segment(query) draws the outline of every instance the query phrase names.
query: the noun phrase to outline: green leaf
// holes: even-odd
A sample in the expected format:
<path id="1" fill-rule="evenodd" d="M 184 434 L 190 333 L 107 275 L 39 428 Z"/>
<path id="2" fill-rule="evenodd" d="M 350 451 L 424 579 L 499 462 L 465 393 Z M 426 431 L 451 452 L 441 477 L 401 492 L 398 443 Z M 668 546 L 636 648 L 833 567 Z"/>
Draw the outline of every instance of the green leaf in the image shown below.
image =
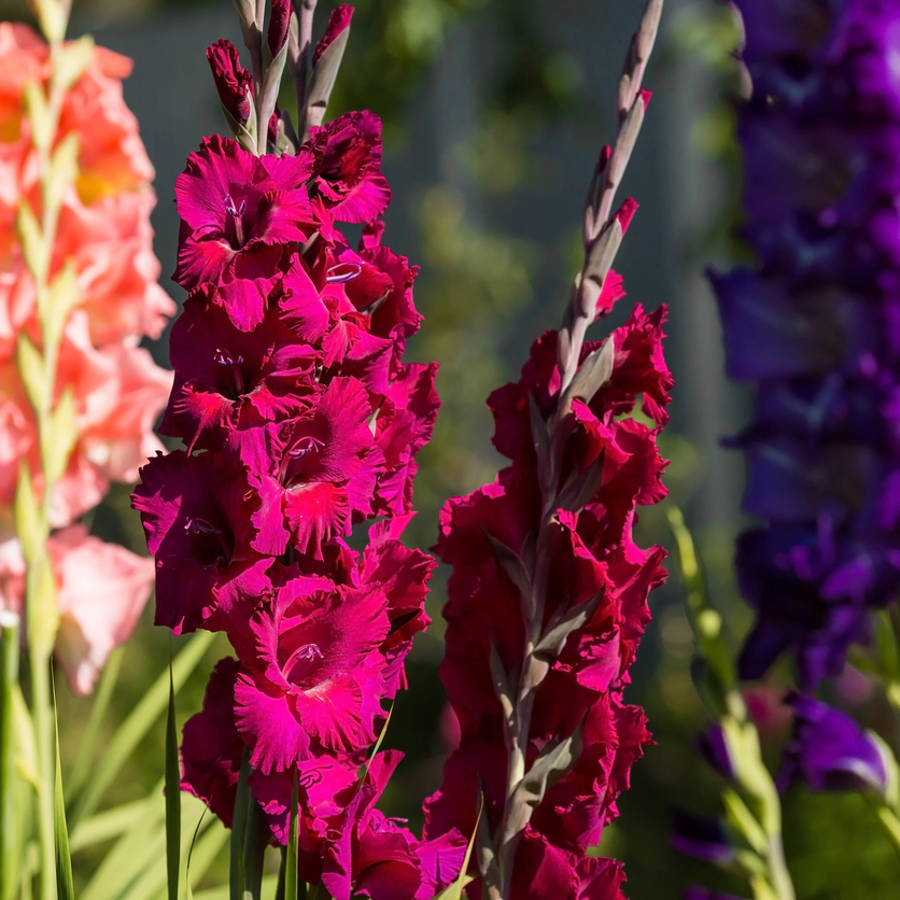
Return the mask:
<path id="1" fill-rule="evenodd" d="M 140 702 L 122 723 L 111 739 L 105 751 L 100 757 L 92 775 L 78 799 L 72 818 L 76 822 L 80 822 L 92 813 L 104 791 L 113 780 L 139 743 L 159 719 L 167 707 L 169 692 L 169 672 L 164 670 L 147 691 Z M 209 632 L 196 632 L 176 657 L 172 666 L 172 677 L 177 692 L 204 657 L 216 635 Z"/>
<path id="2" fill-rule="evenodd" d="M 187 900 L 192 900 L 192 890 L 190 877 L 192 860 L 198 837 L 208 809 L 204 807 L 193 833 L 185 863 L 185 893 Z"/>
<path id="3" fill-rule="evenodd" d="M 56 406 L 51 413 L 48 422 L 46 439 L 42 441 L 42 461 L 45 478 L 49 483 L 55 483 L 65 472 L 71 452 L 78 438 L 77 417 L 75 395 L 72 387 L 67 387 L 63 392 Z"/>
<path id="4" fill-rule="evenodd" d="M 229 883 L 231 900 L 243 900 L 245 878 L 244 869 L 243 850 L 248 811 L 250 799 L 249 780 L 250 769 L 249 764 L 249 751 L 245 751 L 237 784 L 230 841 L 230 864 Z"/>
<path id="5" fill-rule="evenodd" d="M 484 808 L 484 796 L 482 792 L 479 810 L 474 828 L 467 847 L 458 878 L 451 884 L 437 895 L 433 900 L 461 900 L 465 888 L 475 877 L 467 874 L 472 853 L 478 832 Z"/>
<path id="6" fill-rule="evenodd" d="M 613 372 L 615 361 L 615 339 L 611 336 L 605 340 L 601 347 L 591 352 L 580 365 L 572 381 L 566 390 L 561 402 L 561 408 L 564 412 L 569 410 L 574 399 L 579 398 L 589 404 L 599 389 L 608 382 Z"/>
<path id="7" fill-rule="evenodd" d="M 0 874 L 0 900 L 12 900 L 18 891 L 19 879 L 21 837 L 25 829 L 22 821 L 19 800 L 21 785 L 16 766 L 16 747 L 15 696 L 18 689 L 20 620 L 17 614 L 3 610 L 0 614 Z"/>
<path id="8" fill-rule="evenodd" d="M 178 900 L 178 892 L 180 857 L 181 825 L 180 788 L 180 768 L 179 763 L 175 692 L 172 671 L 172 661 L 170 653 L 169 670 L 169 700 L 166 733 L 165 767 L 166 849 L 168 900 Z"/>
<path id="9" fill-rule="evenodd" d="M 605 595 L 603 590 L 589 600 L 570 610 L 563 612 L 549 623 L 547 629 L 533 650 L 534 656 L 552 663 L 561 653 L 572 633 L 579 629 L 593 617 Z"/>
<path id="10" fill-rule="evenodd" d="M 70 848 L 74 854 L 82 850 L 100 843 L 104 843 L 128 831 L 145 810 L 146 801 L 141 799 L 106 810 L 79 823 L 70 833 Z"/>
<path id="11" fill-rule="evenodd" d="M 232 826 L 230 852 L 230 896 L 235 900 L 259 900 L 262 880 L 262 867 L 266 846 L 265 835 L 268 831 L 262 811 L 252 794 L 249 783 L 251 771 L 248 751 L 243 759 L 237 788 Z"/>
<path id="12" fill-rule="evenodd" d="M 59 346 L 65 326 L 72 312 L 82 299 L 78 288 L 76 267 L 70 259 L 53 279 L 48 289 L 48 302 L 43 324 L 46 344 L 50 346 Z"/>
<path id="13" fill-rule="evenodd" d="M 35 596 L 29 591 L 27 610 L 27 625 L 29 636 L 29 646 L 32 652 L 48 660 L 54 647 L 59 621 L 59 613 L 56 601 L 56 585 L 47 553 L 41 553 L 33 565 L 37 567 Z"/>
<path id="14" fill-rule="evenodd" d="M 56 714 L 55 689 L 54 685 L 53 707 L 55 772 L 54 785 L 54 836 L 56 867 L 57 891 L 60 900 L 75 900 L 75 893 L 63 788 L 60 755 L 58 723 Z"/>
<path id="15" fill-rule="evenodd" d="M 38 501 L 35 495 L 31 476 L 27 463 L 23 461 L 20 465 L 14 504 L 15 526 L 17 535 L 22 545 L 24 555 L 26 562 L 33 561 L 42 550 L 45 536 L 44 531 L 41 526 L 41 518 Z"/>
<path id="16" fill-rule="evenodd" d="M 205 828 L 205 832 L 189 853 L 185 876 L 185 890 L 186 900 L 192 900 L 192 889 L 190 881 L 191 873 L 197 878 L 202 878 L 215 860 L 223 846 L 227 843 L 230 832 L 226 830 L 218 819 L 208 820 L 209 825 Z M 223 900 L 227 900 L 228 895 L 227 886 L 223 886 Z"/>
<path id="17" fill-rule="evenodd" d="M 387 714 L 386 719 L 368 759 L 361 781 L 365 781 L 372 763 L 380 748 L 385 738 L 391 719 L 394 707 L 394 703 L 392 702 Z"/>
<path id="18" fill-rule="evenodd" d="M 17 216 L 17 232 L 26 266 L 36 283 L 42 283 L 44 279 L 49 255 L 42 229 L 28 201 L 24 199 L 19 208 Z"/>
<path id="19" fill-rule="evenodd" d="M 581 744 L 581 728 L 576 733 L 564 740 L 549 745 L 537 758 L 517 786 L 509 802 L 514 805 L 523 803 L 534 807 L 542 800 L 548 786 L 568 772 L 580 754 Z"/>
<path id="20" fill-rule="evenodd" d="M 41 353 L 26 333 L 22 332 L 19 336 L 16 345 L 16 363 L 30 404 L 35 411 L 40 410 L 43 406 L 48 393 L 52 391 L 52 387 L 45 383 L 44 361 Z"/>
<path id="21" fill-rule="evenodd" d="M 43 199 L 45 206 L 45 215 L 55 220 L 64 198 L 66 191 L 75 180 L 78 173 L 79 141 L 78 134 L 74 132 L 65 136 L 59 143 L 52 153 L 44 186 Z"/>
<path id="22" fill-rule="evenodd" d="M 248 784 L 248 807 L 244 833 L 243 856 L 244 886 L 243 900 L 261 900 L 261 889 L 264 858 L 267 845 L 268 826 L 261 808 L 253 796 Z"/>
<path id="23" fill-rule="evenodd" d="M 601 234 L 590 248 L 586 269 L 586 276 L 594 282 L 601 290 L 623 239 L 623 232 L 618 220 L 614 219 L 611 223 Z M 584 315 L 593 318 L 594 310 L 582 310 Z"/>
<path id="24" fill-rule="evenodd" d="M 94 58 L 95 46 L 93 38 L 89 34 L 78 39 L 67 42 L 58 50 L 54 63 L 53 79 L 54 87 L 63 92 L 68 90 L 79 80 Z"/>
<path id="25" fill-rule="evenodd" d="M 324 51 L 313 69 L 309 94 L 307 101 L 305 123 L 306 137 L 311 127 L 321 125 L 336 79 L 349 38 L 351 28 L 347 27 Z"/>
<path id="26" fill-rule="evenodd" d="M 32 0 L 40 27 L 49 44 L 57 44 L 63 42 L 67 25 L 69 5 L 56 0 Z"/>
<path id="27" fill-rule="evenodd" d="M 753 850 L 762 857 L 766 856 L 768 848 L 768 839 L 763 827 L 750 811 L 745 802 L 736 791 L 731 788 L 725 788 L 722 793 L 722 798 L 728 822 L 736 834 L 740 835 Z"/>
<path id="28" fill-rule="evenodd" d="M 34 729 L 30 713 L 19 686 L 15 685 L 13 696 L 14 733 L 16 741 L 16 765 L 19 776 L 37 790 L 39 783 L 39 779 L 36 748 L 34 740 Z"/>
<path id="29" fill-rule="evenodd" d="M 52 143 L 55 127 L 54 115 L 51 110 L 46 93 L 40 83 L 32 81 L 25 84 L 23 91 L 23 98 L 27 116 L 31 129 L 33 145 L 39 150 L 47 150 Z"/>
<path id="30" fill-rule="evenodd" d="M 160 870 L 159 862 L 165 850 L 164 818 L 159 796 L 163 786 L 160 781 L 142 802 L 143 809 L 130 828 L 119 837 L 95 869 L 88 883 L 80 893 L 79 900 L 126 900 L 142 874 L 148 869 Z"/>
<path id="31" fill-rule="evenodd" d="M 299 851 L 298 840 L 299 829 L 298 814 L 299 801 L 298 792 L 298 775 L 295 767 L 293 775 L 292 793 L 288 843 L 286 851 L 284 884 L 285 888 L 285 900 L 297 900 L 298 894 L 298 855 Z"/>
<path id="32" fill-rule="evenodd" d="M 113 649 L 108 658 L 95 693 L 88 721 L 81 736 L 77 755 L 67 782 L 67 795 L 69 799 L 75 796 L 84 783 L 90 769 L 95 763 L 95 748 L 101 725 L 112 698 L 124 657 L 125 647 L 121 646 Z"/>

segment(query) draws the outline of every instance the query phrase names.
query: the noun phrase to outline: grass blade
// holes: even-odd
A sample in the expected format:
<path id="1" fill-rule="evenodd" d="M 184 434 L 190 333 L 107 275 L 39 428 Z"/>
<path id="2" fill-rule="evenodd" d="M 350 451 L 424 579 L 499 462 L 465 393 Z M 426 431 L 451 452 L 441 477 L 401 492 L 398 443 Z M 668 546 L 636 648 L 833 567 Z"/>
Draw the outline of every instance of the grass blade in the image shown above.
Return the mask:
<path id="1" fill-rule="evenodd" d="M 261 808 L 252 795 L 252 790 L 248 790 L 248 812 L 245 826 L 243 854 L 244 860 L 244 900 L 260 900 L 264 858 L 267 845 L 266 836 L 268 830 L 264 815 Z"/>
<path id="2" fill-rule="evenodd" d="M 144 813 L 146 801 L 142 798 L 102 812 L 83 821 L 70 834 L 70 848 L 73 853 L 77 853 L 85 848 L 108 841 L 122 834 L 131 828 L 137 819 Z"/>
<path id="3" fill-rule="evenodd" d="M 393 701 L 387 713 L 385 721 L 366 764 L 365 771 L 360 783 L 365 783 L 370 767 L 384 740 L 390 723 L 394 707 Z"/>
<path id="4" fill-rule="evenodd" d="M 288 842 L 286 851 L 284 883 L 285 889 L 285 900 L 298 900 L 298 867 L 299 845 L 299 820 L 298 809 L 299 805 L 298 786 L 298 777 L 296 767 L 293 774 L 293 782 Z"/>
<path id="5" fill-rule="evenodd" d="M 16 730 L 14 726 L 15 694 L 18 682 L 19 660 L 19 616 L 7 611 L 0 611 L 0 900 L 11 900 L 18 892 L 19 879 L 21 834 L 25 831 L 19 815 L 20 805 L 19 801 L 20 785 L 16 767 Z"/>
<path id="6" fill-rule="evenodd" d="M 140 702 L 115 733 L 94 772 L 79 798 L 72 816 L 73 823 L 77 823 L 93 813 L 104 791 L 113 780 L 138 744 L 163 714 L 168 701 L 169 687 L 169 672 L 162 672 Z M 172 663 L 172 678 L 176 693 L 200 662 L 216 635 L 209 632 L 197 632 Z"/>
<path id="7" fill-rule="evenodd" d="M 172 660 L 170 652 L 169 669 L 169 701 L 166 732 L 165 767 L 166 849 L 168 899 L 178 900 L 181 831 L 180 784 L 175 692 L 172 671 Z"/>
<path id="8" fill-rule="evenodd" d="M 58 722 L 56 712 L 55 684 L 52 684 L 52 706 L 53 712 L 55 768 L 53 804 L 54 808 L 54 836 L 56 867 L 57 893 L 60 900 L 74 900 L 75 896 L 73 875 L 67 825 L 59 746 Z"/>
<path id="9" fill-rule="evenodd" d="M 250 770 L 248 758 L 250 753 L 245 752 L 241 767 L 236 793 L 230 843 L 230 863 L 229 882 L 230 896 L 231 900 L 243 900 L 245 878 L 244 867 L 244 838 L 250 798 L 249 784 L 248 782 Z"/>
<path id="10" fill-rule="evenodd" d="M 78 753 L 66 785 L 67 797 L 71 801 L 82 787 L 96 759 L 95 747 L 102 722 L 109 705 L 122 663 L 125 647 L 120 645 L 111 652 L 100 679 L 87 723 L 80 740 Z"/>
<path id="11" fill-rule="evenodd" d="M 135 883 L 147 868 L 157 867 L 160 859 L 165 850 L 165 841 L 163 817 L 159 797 L 163 784 L 158 782 L 150 795 L 143 800 L 143 810 L 135 819 L 131 828 L 124 832 L 110 849 L 93 873 L 89 882 L 80 893 L 79 900 L 112 900 L 128 896 Z"/>
<path id="12" fill-rule="evenodd" d="M 433 900 L 461 900 L 465 888 L 474 878 L 467 873 L 479 826 L 484 809 L 484 796 L 482 792 L 479 810 L 474 828 L 470 838 L 458 878 L 446 888 L 439 893 Z"/>

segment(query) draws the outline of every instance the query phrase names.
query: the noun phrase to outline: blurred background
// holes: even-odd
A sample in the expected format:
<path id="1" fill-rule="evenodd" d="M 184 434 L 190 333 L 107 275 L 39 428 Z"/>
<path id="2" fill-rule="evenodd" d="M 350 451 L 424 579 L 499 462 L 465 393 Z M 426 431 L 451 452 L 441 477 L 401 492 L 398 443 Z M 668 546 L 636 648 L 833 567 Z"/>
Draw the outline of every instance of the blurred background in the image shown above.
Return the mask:
<path id="1" fill-rule="evenodd" d="M 385 119 L 385 170 L 394 191 L 384 240 L 421 267 L 415 300 L 427 321 L 408 351 L 411 359 L 441 361 L 438 388 L 444 403 L 433 443 L 421 453 L 417 495 L 419 514 L 407 539 L 425 548 L 435 542 L 440 504 L 493 478 L 501 459 L 490 448 L 491 421 L 483 400 L 493 388 L 516 377 L 533 338 L 559 323 L 571 279 L 580 263 L 579 216 L 597 152 L 615 135 L 614 93 L 623 57 L 644 4 L 631 0 L 357 0 L 351 40 L 329 114 L 369 107 Z M 743 252 L 731 237 L 738 215 L 739 172 L 730 102 L 745 89 L 733 53 L 740 35 L 728 6 L 715 0 L 668 0 L 659 44 L 645 83 L 655 96 L 623 189 L 642 204 L 617 262 L 630 297 L 621 303 L 620 320 L 633 301 L 671 308 L 666 354 L 677 381 L 663 452 L 672 461 L 667 479 L 672 501 L 682 507 L 700 545 L 711 589 L 738 644 L 750 621 L 729 573 L 743 479 L 741 459 L 718 443 L 746 421 L 747 397 L 724 379 L 717 310 L 703 270 L 731 265 Z M 705 716 L 690 677 L 691 633 L 681 608 L 681 588 L 674 559 L 669 583 L 651 598 L 653 615 L 625 698 L 645 706 L 657 743 L 634 768 L 632 790 L 620 799 L 621 818 L 606 831 L 601 852 L 625 859 L 631 898 L 677 898 L 692 882 L 745 894 L 745 886 L 676 854 L 668 844 L 672 808 L 717 814 L 718 785 L 693 747 Z M 221 36 L 241 45 L 231 2 L 221 0 L 75 0 L 72 34 L 93 33 L 98 42 L 134 58 L 135 69 L 124 90 L 157 171 L 156 249 L 163 266 L 163 284 L 179 302 L 184 294 L 171 281 L 177 235 L 173 181 L 203 135 L 224 129 L 203 48 Z M 897 897 L 900 865 L 860 797 L 812 796 L 797 789 L 786 800 L 786 849 L 801 899 Z M 419 827 L 421 800 L 438 787 L 446 745 L 440 722 L 444 704 L 437 668 L 442 652 L 443 573 L 438 573 L 429 602 L 434 625 L 418 642 L 407 666 L 412 690 L 398 698 L 385 744 L 408 753 L 381 806 Z M 150 603 L 124 657 L 108 726 L 132 708 L 168 661 L 170 634 L 153 627 Z M 108 805 L 147 796 L 163 773 L 163 727 L 145 741 L 105 800 Z M 140 525 L 121 486 L 93 517 L 93 532 L 144 552 Z M 786 672 L 755 692 L 774 766 L 788 725 L 776 705 Z M 896 743 L 897 730 L 879 696 L 858 678 L 849 685 L 861 716 Z M 75 699 L 61 686 L 63 753 L 72 753 L 92 701 Z M 207 664 L 178 697 L 181 724 L 201 706 Z M 671 543 L 662 511 L 652 509 L 640 522 L 640 543 Z M 1 0 L 3 18 L 23 18 L 23 3 Z M 166 337 L 150 348 L 162 364 L 169 364 Z M 222 883 L 224 854 L 206 881 Z M 330 5 L 320 1 L 319 31 Z"/>

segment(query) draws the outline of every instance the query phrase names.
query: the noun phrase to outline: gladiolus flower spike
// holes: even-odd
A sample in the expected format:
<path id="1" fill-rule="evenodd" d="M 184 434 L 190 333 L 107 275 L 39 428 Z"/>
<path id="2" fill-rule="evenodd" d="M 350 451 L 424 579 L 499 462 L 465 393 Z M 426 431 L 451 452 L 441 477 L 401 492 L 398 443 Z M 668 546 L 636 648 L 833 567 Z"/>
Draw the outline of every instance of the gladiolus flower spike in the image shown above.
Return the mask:
<path id="1" fill-rule="evenodd" d="M 487 401 L 495 420 L 494 444 L 511 462 L 490 485 L 449 501 L 443 508 L 438 552 L 453 570 L 449 583 L 446 650 L 440 674 L 459 725 L 460 743 L 445 766 L 442 788 L 426 802 L 426 835 L 441 835 L 453 826 L 471 834 L 483 799 L 471 898 L 484 895 L 492 900 L 620 898 L 624 873 L 620 862 L 587 855 L 617 811 L 616 796 L 628 786 L 630 768 L 650 739 L 642 709 L 622 701 L 629 670 L 648 619 L 647 594 L 665 578 L 663 548 L 641 549 L 631 537 L 638 506 L 657 503 L 665 496 L 657 437 L 665 423 L 672 379 L 661 353 L 666 307 L 647 313 L 638 303 L 626 323 L 601 342 L 584 341 L 586 330 L 624 295 L 621 278 L 609 269 L 637 205 L 629 198 L 616 212 L 613 201 L 650 97 L 640 83 L 654 41 L 662 3 L 649 2 L 628 56 L 618 98 L 620 128 L 615 145 L 601 154 L 584 215 L 585 258 L 560 330 L 545 333 L 533 346 L 520 380 L 495 391 Z M 639 397 L 650 425 L 630 418 Z"/>
<path id="2" fill-rule="evenodd" d="M 893 58 L 900 17 L 898 5 L 884 0 L 813 4 L 739 2 L 747 36 L 743 57 L 753 83 L 753 96 L 738 109 L 738 131 L 744 151 L 746 224 L 741 232 L 758 256 L 758 265 L 713 276 L 722 318 L 729 375 L 757 385 L 754 421 L 735 441 L 746 453 L 748 473 L 744 510 L 765 522 L 739 538 L 736 566 L 744 596 L 756 610 L 756 622 L 740 659 L 740 675 L 748 679 L 761 678 L 783 653 L 795 659 L 801 686 L 808 690 L 842 669 L 850 644 L 866 638 L 870 612 L 896 601 L 900 570 L 896 544 L 900 518 L 897 427 L 898 347 L 897 283 L 900 276 L 897 197 L 900 96 Z"/>
<path id="3" fill-rule="evenodd" d="M 391 193 L 381 170 L 381 122 L 371 111 L 349 112 L 319 127 L 293 152 L 284 152 L 286 112 L 277 112 L 282 127 L 266 133 L 263 96 L 287 54 L 290 4 L 276 3 L 268 30 L 244 21 L 254 75 L 242 68 L 236 49 L 220 41 L 207 53 L 234 137 L 206 137 L 176 182 L 177 208 L 182 221 L 176 279 L 190 293 L 170 337 L 175 380 L 161 429 L 186 447 L 151 459 L 132 498 L 156 561 L 156 622 L 180 634 L 199 629 L 225 632 L 235 653 L 215 666 L 202 709 L 184 727 L 182 788 L 198 796 L 230 827 L 242 761 L 249 760 L 251 801 L 260 807 L 269 843 L 287 845 L 295 778 L 299 797 L 299 875 L 308 884 L 322 884 L 335 900 L 357 895 L 429 900 L 458 875 L 468 840 L 454 829 L 424 841 L 374 807 L 401 753 L 381 751 L 359 775 L 385 722 L 388 704 L 405 684 L 404 661 L 415 635 L 430 623 L 423 606 L 435 559 L 400 542 L 411 515 L 417 451 L 430 439 L 439 404 L 434 385 L 437 366 L 403 362 L 406 339 L 422 324 L 411 294 L 417 268 L 382 243 L 382 220 Z M 345 542 L 355 527 L 375 518 L 361 553 Z M 342 230 L 345 223 L 362 224 L 361 241 L 352 248 Z M 315 56 L 315 66 L 334 63 L 327 49 Z"/>

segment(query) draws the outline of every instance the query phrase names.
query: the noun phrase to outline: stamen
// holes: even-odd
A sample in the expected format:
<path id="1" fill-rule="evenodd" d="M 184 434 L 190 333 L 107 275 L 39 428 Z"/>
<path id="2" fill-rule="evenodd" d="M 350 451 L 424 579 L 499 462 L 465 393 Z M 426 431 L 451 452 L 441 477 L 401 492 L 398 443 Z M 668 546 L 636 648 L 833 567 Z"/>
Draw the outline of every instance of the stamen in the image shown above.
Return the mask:
<path id="1" fill-rule="evenodd" d="M 224 200 L 225 210 L 232 219 L 235 233 L 236 242 L 239 248 L 244 245 L 244 234 L 242 217 L 246 209 L 246 200 L 241 201 L 240 207 L 236 207 L 233 199 L 230 194 L 226 194 Z"/>
<path id="2" fill-rule="evenodd" d="M 221 535 L 222 531 L 207 520 L 200 517 L 192 517 L 188 516 L 185 521 L 184 528 L 185 533 L 192 534 Z"/>
<path id="3" fill-rule="evenodd" d="M 314 450 L 319 450 L 325 446 L 325 442 L 313 436 L 305 436 L 299 440 L 291 449 L 287 451 L 287 455 L 297 459 L 302 458 Z"/>
<path id="4" fill-rule="evenodd" d="M 356 279 L 361 273 L 361 266 L 353 263 L 340 263 L 327 270 L 326 277 L 326 283 L 334 284 L 339 283 L 345 283 Z"/>

